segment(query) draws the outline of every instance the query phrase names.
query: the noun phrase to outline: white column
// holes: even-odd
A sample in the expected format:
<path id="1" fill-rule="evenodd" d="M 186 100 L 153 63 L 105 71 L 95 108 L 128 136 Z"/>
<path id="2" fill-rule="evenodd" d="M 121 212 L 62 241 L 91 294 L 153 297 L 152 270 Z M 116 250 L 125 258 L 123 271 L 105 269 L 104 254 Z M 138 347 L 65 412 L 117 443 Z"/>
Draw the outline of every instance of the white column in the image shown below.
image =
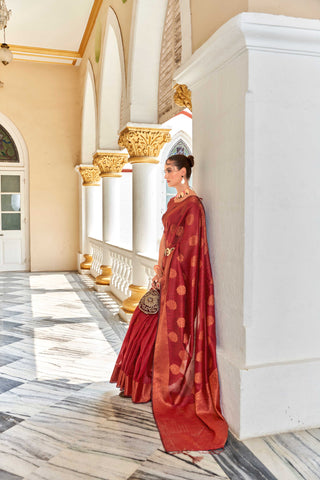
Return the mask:
<path id="1" fill-rule="evenodd" d="M 148 285 L 148 280 L 144 266 L 140 260 L 140 255 L 147 256 L 151 255 L 157 240 L 157 217 L 156 213 L 158 208 L 159 196 L 157 181 L 158 156 L 162 147 L 170 140 L 169 129 L 164 129 L 159 125 L 134 124 L 129 123 L 124 130 L 120 133 L 119 142 L 120 147 L 127 148 L 130 156 L 129 161 L 133 166 L 133 279 L 133 283 L 130 287 L 132 295 L 123 302 L 123 308 L 125 313 L 132 313 L 137 305 L 142 295 L 146 290 Z"/>
<path id="2" fill-rule="evenodd" d="M 77 167 L 83 181 L 80 196 L 81 203 L 80 207 L 81 211 L 81 220 L 80 225 L 81 229 L 80 234 L 80 242 L 81 254 L 86 258 L 80 265 L 80 271 L 85 274 L 84 270 L 89 272 L 92 259 L 92 250 L 88 239 L 91 237 L 98 239 L 102 239 L 102 194 L 101 185 L 98 167 L 90 165 L 81 165 Z"/>
<path id="3" fill-rule="evenodd" d="M 88 241 L 88 237 L 94 238 L 100 240 L 102 239 L 102 190 L 101 185 L 97 186 L 88 186 L 84 187 L 85 189 L 86 203 L 86 233 L 85 237 Z M 87 245 L 86 251 L 88 251 L 88 244 Z"/>
<path id="4" fill-rule="evenodd" d="M 320 422 L 320 386 L 315 379 L 320 378 L 319 342 L 320 334 L 319 310 L 320 230 L 319 214 L 320 208 L 320 145 L 319 141 L 320 21 L 261 14 L 243 13 L 230 20 L 196 51 L 188 62 L 180 68 L 175 80 L 186 84 L 192 90 L 195 166 L 195 188 L 204 198 L 206 209 L 215 283 L 219 368 L 221 380 L 223 409 L 231 428 L 240 439 L 291 430 L 316 427 Z"/>
<path id="5" fill-rule="evenodd" d="M 127 160 L 128 154 L 119 151 L 111 150 L 98 150 L 93 156 L 93 162 L 99 169 L 103 185 L 103 241 L 107 243 L 112 243 L 117 244 L 119 236 L 120 224 L 121 219 L 120 214 L 120 183 L 121 171 Z M 103 263 L 101 267 L 103 273 L 96 278 L 96 282 L 98 285 L 109 285 L 112 273 L 111 266 L 111 259 L 109 250 L 104 247 L 103 254 Z M 102 287 L 100 286 L 99 289 L 101 292 Z"/>
<path id="6" fill-rule="evenodd" d="M 110 243 L 117 244 L 119 228 L 120 224 L 120 219 L 118 210 L 118 206 L 120 201 L 120 192 L 119 188 L 120 184 L 119 179 L 114 178 L 110 177 L 105 177 L 102 179 L 103 185 L 103 240 Z"/>
<path id="7" fill-rule="evenodd" d="M 141 254 L 149 258 L 154 251 L 154 247 L 157 241 L 157 217 L 156 213 L 159 207 L 158 169 L 159 165 L 144 163 L 146 164 L 133 164 L 133 216 L 134 220 L 133 227 L 133 242 L 135 254 Z M 134 274 L 134 284 L 136 281 L 138 285 L 146 285 L 145 269 L 143 269 L 143 282 L 140 274 L 136 271 Z"/>

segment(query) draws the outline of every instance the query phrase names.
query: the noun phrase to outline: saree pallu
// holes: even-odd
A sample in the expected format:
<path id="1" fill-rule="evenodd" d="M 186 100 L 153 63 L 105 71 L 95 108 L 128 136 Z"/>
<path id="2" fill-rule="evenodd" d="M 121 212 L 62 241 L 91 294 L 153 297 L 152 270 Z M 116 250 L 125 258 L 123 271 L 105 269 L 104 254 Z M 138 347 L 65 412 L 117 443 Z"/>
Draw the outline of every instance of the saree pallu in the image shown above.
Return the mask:
<path id="1" fill-rule="evenodd" d="M 228 426 L 221 412 L 219 394 L 219 385 L 216 358 L 216 343 L 213 281 L 208 250 L 204 209 L 199 198 L 192 196 L 177 204 L 171 199 L 163 219 L 165 229 L 166 247 L 173 250 L 169 256 L 164 258 L 163 268 L 164 272 L 161 288 L 161 300 L 158 327 L 155 345 L 153 369 L 152 396 L 153 412 L 164 447 L 167 451 L 174 452 L 218 449 L 224 446 L 227 438 Z"/>

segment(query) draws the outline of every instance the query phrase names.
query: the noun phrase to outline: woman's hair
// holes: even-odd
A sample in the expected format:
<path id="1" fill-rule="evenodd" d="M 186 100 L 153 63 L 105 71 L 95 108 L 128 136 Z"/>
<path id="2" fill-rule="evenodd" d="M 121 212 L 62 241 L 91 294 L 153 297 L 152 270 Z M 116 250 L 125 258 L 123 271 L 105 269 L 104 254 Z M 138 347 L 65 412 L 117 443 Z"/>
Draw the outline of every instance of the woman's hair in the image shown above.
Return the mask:
<path id="1" fill-rule="evenodd" d="M 187 179 L 189 179 L 191 175 L 191 169 L 194 165 L 194 158 L 192 155 L 186 156 L 182 154 L 177 154 L 169 157 L 166 162 L 171 161 L 172 161 L 174 166 L 176 166 L 179 170 L 184 167 L 186 168 L 186 175 Z"/>

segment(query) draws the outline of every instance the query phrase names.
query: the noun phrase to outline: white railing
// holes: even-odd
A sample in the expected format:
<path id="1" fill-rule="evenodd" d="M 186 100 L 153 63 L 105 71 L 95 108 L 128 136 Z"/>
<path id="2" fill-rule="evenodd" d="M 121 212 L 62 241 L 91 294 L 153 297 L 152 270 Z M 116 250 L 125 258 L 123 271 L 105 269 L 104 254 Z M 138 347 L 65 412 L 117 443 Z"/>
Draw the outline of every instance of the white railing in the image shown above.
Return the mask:
<path id="1" fill-rule="evenodd" d="M 110 285 L 110 290 L 118 299 L 122 301 L 130 296 L 129 286 L 132 282 L 133 270 L 133 251 L 115 246 L 93 238 L 89 238 L 89 241 L 92 248 L 92 256 L 93 258 L 90 273 L 94 278 L 101 274 L 100 268 L 103 263 L 105 258 L 111 258 L 112 275 Z M 152 279 L 154 275 L 154 267 L 156 260 L 137 254 L 140 265 L 144 268 L 148 282 L 148 286 L 150 289 Z"/>
<path id="2" fill-rule="evenodd" d="M 157 262 L 156 260 L 148 257 L 143 256 L 142 254 L 138 254 L 139 259 L 141 264 L 144 267 L 146 275 L 148 279 L 148 288 L 151 288 L 151 281 L 155 274 L 154 270 L 154 266 Z"/>
<path id="3" fill-rule="evenodd" d="M 116 246 L 107 244 L 107 247 L 109 250 L 111 258 L 112 272 L 112 276 L 110 285 L 112 293 L 122 301 L 126 298 L 130 296 L 129 286 L 132 282 L 132 270 L 133 260 L 132 262 L 133 253 L 132 251 L 117 247 Z"/>
<path id="4" fill-rule="evenodd" d="M 101 272 L 100 268 L 103 263 L 104 242 L 91 238 L 89 238 L 89 241 L 92 248 L 92 262 L 90 270 L 90 274 L 95 278 L 99 275 L 101 274 Z"/>

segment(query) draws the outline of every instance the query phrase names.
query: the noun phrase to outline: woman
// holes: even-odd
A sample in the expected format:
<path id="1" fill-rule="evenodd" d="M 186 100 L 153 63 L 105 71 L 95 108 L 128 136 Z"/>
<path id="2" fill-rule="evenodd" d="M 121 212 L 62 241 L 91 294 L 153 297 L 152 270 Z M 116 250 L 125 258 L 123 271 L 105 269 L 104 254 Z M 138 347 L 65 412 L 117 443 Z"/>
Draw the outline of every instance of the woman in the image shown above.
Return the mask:
<path id="1" fill-rule="evenodd" d="M 164 231 L 160 244 L 158 265 L 155 266 L 155 275 L 153 279 L 153 288 L 160 287 L 160 312 L 153 314 L 143 313 L 138 307 L 135 311 L 112 375 L 111 382 L 116 382 L 125 396 L 131 396 L 134 402 L 146 402 L 152 398 L 153 413 L 166 451 L 175 452 L 217 449 L 223 447 L 227 439 L 228 427 L 221 413 L 215 348 L 216 344 L 213 283 L 208 250 L 204 209 L 199 198 L 188 184 L 194 162 L 193 156 L 173 155 L 165 163 L 165 177 L 169 186 L 177 189 L 177 195 L 169 202 L 167 211 L 163 216 Z"/>

